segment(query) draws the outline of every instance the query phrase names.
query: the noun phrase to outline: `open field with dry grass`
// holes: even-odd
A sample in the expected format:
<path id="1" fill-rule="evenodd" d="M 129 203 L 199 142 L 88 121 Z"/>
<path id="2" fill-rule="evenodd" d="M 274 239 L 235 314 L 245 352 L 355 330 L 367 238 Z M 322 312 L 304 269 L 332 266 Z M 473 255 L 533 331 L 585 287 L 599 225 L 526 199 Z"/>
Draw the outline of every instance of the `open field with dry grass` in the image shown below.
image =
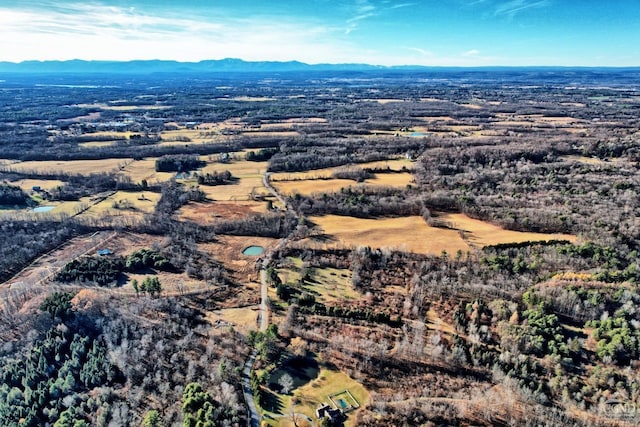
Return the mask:
<path id="1" fill-rule="evenodd" d="M 81 146 L 81 147 L 90 149 L 93 148 L 108 147 L 116 144 L 116 143 L 115 139 L 114 141 L 98 141 L 84 142 L 77 145 Z"/>
<path id="2" fill-rule="evenodd" d="M 344 170 L 361 169 L 388 169 L 392 171 L 400 172 L 406 170 L 411 170 L 413 167 L 413 163 L 410 159 L 401 158 L 394 159 L 341 166 L 319 169 L 301 172 L 281 172 L 269 174 L 272 182 L 284 181 L 309 180 L 327 178 L 331 178 L 333 174 Z"/>
<path id="3" fill-rule="evenodd" d="M 15 218 L 20 218 L 24 220 L 43 219 L 49 218 L 52 219 L 59 219 L 62 215 L 66 217 L 77 214 L 95 203 L 91 197 L 84 197 L 77 201 L 42 201 L 40 204 L 41 207 L 53 207 L 53 209 L 43 212 L 35 212 L 30 208 L 24 208 L 14 209 L 12 208 L 0 209 L 0 217 L 5 216 Z"/>
<path id="4" fill-rule="evenodd" d="M 352 187 L 375 186 L 406 187 L 414 182 L 412 173 L 386 173 L 384 174 L 375 174 L 375 178 L 365 180 L 363 183 L 358 183 L 352 180 L 346 179 L 319 179 L 284 181 L 278 181 L 273 183 L 274 187 L 282 194 L 292 195 L 297 193 L 305 195 L 310 195 L 316 193 L 331 193 L 340 191 L 343 188 Z"/>
<path id="5" fill-rule="evenodd" d="M 34 171 L 41 173 L 54 173 L 77 174 L 87 174 L 103 172 L 112 172 L 120 170 L 133 161 L 133 159 L 103 159 L 99 160 L 82 160 L 60 161 L 32 161 L 12 163 L 8 168 L 15 171 L 24 172 Z"/>
<path id="6" fill-rule="evenodd" d="M 309 217 L 310 221 L 316 224 L 324 231 L 326 239 L 315 239 L 309 242 L 328 247 L 346 247 L 369 246 L 375 248 L 388 247 L 417 253 L 438 255 L 445 251 L 450 254 L 455 254 L 457 250 L 465 251 L 470 250 L 470 246 L 462 239 L 457 231 L 453 230 L 430 227 L 421 217 L 415 216 L 400 218 L 389 218 L 365 219 L 332 215 Z"/>
<path id="7" fill-rule="evenodd" d="M 175 176 L 175 173 L 163 172 L 156 172 L 155 167 L 156 158 L 148 158 L 146 159 L 133 161 L 128 164 L 122 170 L 122 174 L 129 176 L 134 183 L 138 183 L 144 179 L 148 181 L 148 183 L 159 182 L 163 182 L 168 180 Z"/>
<path id="8" fill-rule="evenodd" d="M 206 313 L 206 319 L 217 329 L 222 329 L 231 326 L 243 334 L 247 334 L 251 330 L 256 330 L 258 326 L 258 318 L 259 310 L 258 305 L 254 307 L 248 307 L 221 309 L 212 311 Z"/>
<path id="9" fill-rule="evenodd" d="M 179 209 L 177 213 L 180 220 L 190 221 L 204 225 L 210 225 L 221 220 L 230 220 L 241 219 L 254 214 L 267 212 L 267 203 L 259 201 L 222 201 L 218 202 L 206 202 L 202 203 L 196 202 L 190 202 Z"/>
<path id="10" fill-rule="evenodd" d="M 322 247 L 344 247 L 367 246 L 377 248 L 388 247 L 417 253 L 438 255 L 445 251 L 451 256 L 459 250 L 465 252 L 472 248 L 498 244 L 531 241 L 564 240 L 574 242 L 578 239 L 573 235 L 524 232 L 505 230 L 493 224 L 470 218 L 463 214 L 441 214 L 437 219 L 444 222 L 449 228 L 431 227 L 420 217 L 365 219 L 332 215 L 310 217 L 309 219 L 323 230 L 325 236 L 308 240 L 309 244 Z"/>
<path id="11" fill-rule="evenodd" d="M 346 300 L 355 300 L 361 298 L 361 295 L 355 290 L 351 284 L 351 271 L 347 269 L 327 268 L 310 268 L 310 279 L 300 288 L 314 295 L 317 301 L 327 304 L 333 305 Z M 283 283 L 297 284 L 300 280 L 303 263 L 300 258 L 295 258 L 289 257 L 286 262 L 293 264 L 289 267 L 278 269 L 278 273 Z M 273 296 L 277 298 L 274 291 Z"/>
<path id="12" fill-rule="evenodd" d="M 15 181 L 11 182 L 11 184 L 20 187 L 24 191 L 28 193 L 32 191 L 33 187 L 39 187 L 43 190 L 50 190 L 60 186 L 64 185 L 64 182 L 59 180 L 51 180 L 29 179 L 22 179 Z"/>
<path id="13" fill-rule="evenodd" d="M 250 245 L 262 246 L 265 250 L 277 244 L 278 239 L 262 237 L 246 236 L 231 236 L 221 235 L 216 237 L 216 242 L 198 244 L 198 248 L 203 251 L 209 253 L 218 260 L 223 263 L 224 267 L 230 272 L 237 282 L 247 284 L 254 283 L 258 293 L 256 295 L 259 299 L 259 291 L 258 286 L 259 280 L 259 273 L 256 267 L 256 262 L 260 257 L 243 255 L 242 251 Z"/>
<path id="14" fill-rule="evenodd" d="M 94 205 L 81 215 L 84 216 L 91 216 L 97 218 L 107 215 L 116 216 L 135 216 L 141 219 L 145 214 L 152 213 L 156 204 L 160 198 L 160 194 L 149 192 L 128 192 L 118 191 L 113 195 Z"/>
<path id="15" fill-rule="evenodd" d="M 505 230 L 500 227 L 487 222 L 471 218 L 464 214 L 448 213 L 438 215 L 438 219 L 444 221 L 453 228 L 464 232 L 465 238 L 469 243 L 476 247 L 480 247 L 504 243 L 516 243 L 528 241 L 566 240 L 574 243 L 577 239 L 576 235 L 524 232 Z"/>
<path id="16" fill-rule="evenodd" d="M 269 195 L 268 191 L 263 186 L 263 176 L 266 171 L 267 166 L 267 162 L 251 162 L 243 160 L 237 160 L 226 163 L 209 162 L 201 171 L 202 174 L 215 172 L 230 171 L 233 177 L 238 178 L 237 182 L 229 185 L 211 186 L 200 186 L 201 190 L 206 193 L 209 199 L 221 201 L 229 201 L 240 200 L 242 201 L 251 200 L 251 194 L 256 194 Z"/>
<path id="17" fill-rule="evenodd" d="M 359 184 L 352 180 L 344 179 L 317 179 L 313 180 L 278 181 L 273 183 L 274 188 L 276 188 L 280 194 L 291 195 L 298 193 L 305 195 L 310 195 L 316 193 L 328 193 L 339 192 L 342 188 L 363 186 L 365 184 Z"/>

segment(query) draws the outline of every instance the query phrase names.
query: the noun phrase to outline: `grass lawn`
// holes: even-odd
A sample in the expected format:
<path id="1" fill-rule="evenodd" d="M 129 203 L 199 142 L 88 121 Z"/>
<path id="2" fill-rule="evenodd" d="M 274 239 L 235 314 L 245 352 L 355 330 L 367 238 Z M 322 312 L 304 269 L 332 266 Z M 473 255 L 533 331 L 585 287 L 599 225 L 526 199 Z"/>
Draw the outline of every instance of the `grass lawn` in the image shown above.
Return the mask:
<path id="1" fill-rule="evenodd" d="M 360 408 L 365 407 L 369 400 L 369 394 L 363 386 L 341 371 L 330 369 L 321 364 L 316 378 L 294 389 L 292 395 L 298 399 L 294 407 L 295 412 L 309 417 L 313 422 L 317 423 L 315 412 L 318 406 L 322 403 L 332 404 L 328 396 L 348 390 L 357 402 Z M 268 391 L 268 407 L 272 411 L 263 411 L 264 418 L 269 426 L 292 426 L 291 415 L 292 396 L 280 394 L 272 391 Z M 347 418 L 344 425 L 348 427 L 355 426 L 355 411 L 347 412 Z M 309 422 L 304 420 L 299 420 L 298 425 L 303 425 L 299 422 Z"/>

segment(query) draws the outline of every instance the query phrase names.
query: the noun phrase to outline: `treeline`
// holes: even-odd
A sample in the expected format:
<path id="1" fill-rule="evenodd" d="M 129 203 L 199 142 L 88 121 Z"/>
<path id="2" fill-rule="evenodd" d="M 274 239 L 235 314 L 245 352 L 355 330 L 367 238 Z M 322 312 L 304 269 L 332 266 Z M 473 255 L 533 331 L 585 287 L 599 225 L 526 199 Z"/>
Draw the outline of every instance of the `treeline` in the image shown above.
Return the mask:
<path id="1" fill-rule="evenodd" d="M 186 172 L 201 168 L 205 166 L 206 162 L 202 160 L 197 156 L 193 155 L 166 155 L 157 159 L 155 163 L 155 170 L 158 172 Z"/>
<path id="2" fill-rule="evenodd" d="M 0 205 L 17 206 L 22 206 L 33 205 L 35 204 L 27 194 L 19 187 L 11 185 L 3 182 L 0 186 Z"/>
<path id="3" fill-rule="evenodd" d="M 269 171 L 276 172 L 291 172 L 304 171 L 360 163 L 385 160 L 398 155 L 408 155 L 415 158 L 428 146 L 426 141 L 414 138 L 406 138 L 382 137 L 374 139 L 336 138 L 325 137 L 320 139 L 310 138 L 305 138 L 283 142 L 280 146 L 280 151 L 269 160 Z"/>
<path id="4" fill-rule="evenodd" d="M 270 160 L 279 150 L 279 148 L 265 148 L 255 151 L 248 151 L 245 157 L 247 161 L 257 162 L 261 162 Z"/>
<path id="5" fill-rule="evenodd" d="M 222 234 L 246 236 L 254 236 L 280 238 L 287 236 L 296 229 L 298 222 L 297 218 L 293 215 L 288 213 L 284 215 L 277 213 L 266 213 L 262 214 L 252 215 L 242 219 L 222 221 L 216 222 L 213 228 L 217 234 Z"/>
<path id="6" fill-rule="evenodd" d="M 197 179 L 198 184 L 211 186 L 224 185 L 232 184 L 238 180 L 238 178 L 233 177 L 231 173 L 227 170 L 223 171 L 203 174 L 198 174 Z"/>
<path id="7" fill-rule="evenodd" d="M 333 214 L 363 218 L 386 216 L 406 216 L 419 215 L 428 211 L 416 194 L 410 192 L 405 189 L 357 187 L 346 187 L 335 193 L 324 193 L 312 196 L 297 194 L 289 198 L 291 205 L 298 211 L 306 215 Z"/>
<path id="8" fill-rule="evenodd" d="M 55 276 L 55 280 L 63 282 L 77 282 L 94 283 L 100 286 L 113 286 L 124 269 L 125 262 L 123 257 L 97 256 L 93 256 L 74 259 L 65 265 Z"/>
<path id="9" fill-rule="evenodd" d="M 56 247 L 71 238 L 91 230 L 90 228 L 74 220 L 55 221 L 51 220 L 20 220 L 4 219 L 0 224 L 0 281 L 5 281 L 38 256 Z"/>
<path id="10" fill-rule="evenodd" d="M 67 144 L 46 145 L 46 150 L 42 149 L 42 141 L 47 139 L 47 133 L 25 141 L 12 138 L 0 147 L 0 157 L 4 158 L 24 161 L 69 160 L 97 160 L 113 158 L 124 159 L 130 158 L 139 159 L 150 157 L 160 157 L 166 155 L 180 155 L 184 154 L 199 155 L 206 155 L 241 151 L 247 148 L 256 148 L 273 147 L 280 143 L 282 139 L 264 138 L 245 138 L 239 137 L 232 141 L 221 141 L 213 143 L 174 145 L 136 145 L 131 143 L 127 145 L 115 145 L 89 148 Z"/>
<path id="11" fill-rule="evenodd" d="M 88 283 L 94 283 L 100 286 L 115 286 L 125 272 L 139 272 L 145 269 L 152 269 L 164 271 L 173 271 L 177 270 L 167 257 L 157 251 L 150 249 L 139 249 L 126 257 L 111 255 L 101 255 L 76 258 L 65 265 L 55 276 L 55 280 L 67 283 L 77 282 Z"/>
<path id="12" fill-rule="evenodd" d="M 177 183 L 175 179 L 172 179 L 162 185 L 161 196 L 155 207 L 155 213 L 162 215 L 170 215 L 180 208 L 182 206 L 190 201 L 204 201 L 206 198 L 206 194 L 196 187 L 192 186 L 187 187 L 183 184 Z"/>

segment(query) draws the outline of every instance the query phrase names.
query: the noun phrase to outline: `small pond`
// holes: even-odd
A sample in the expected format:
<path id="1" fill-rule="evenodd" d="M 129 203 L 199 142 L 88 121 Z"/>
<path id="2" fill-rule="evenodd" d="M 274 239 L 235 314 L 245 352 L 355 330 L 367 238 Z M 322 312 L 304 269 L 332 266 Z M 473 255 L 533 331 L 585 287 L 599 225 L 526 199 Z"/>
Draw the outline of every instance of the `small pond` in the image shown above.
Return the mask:
<path id="1" fill-rule="evenodd" d="M 35 213 L 41 213 L 48 212 L 54 209 L 56 207 L 54 206 L 38 206 L 40 207 L 36 207 L 31 210 Z"/>
<path id="2" fill-rule="evenodd" d="M 242 251 L 242 254 L 248 256 L 255 256 L 262 255 L 264 252 L 264 248 L 260 246 L 257 246 L 253 245 L 246 248 Z"/>
<path id="3" fill-rule="evenodd" d="M 409 135 L 412 137 L 422 137 L 427 136 L 427 134 L 423 132 L 414 132 Z"/>

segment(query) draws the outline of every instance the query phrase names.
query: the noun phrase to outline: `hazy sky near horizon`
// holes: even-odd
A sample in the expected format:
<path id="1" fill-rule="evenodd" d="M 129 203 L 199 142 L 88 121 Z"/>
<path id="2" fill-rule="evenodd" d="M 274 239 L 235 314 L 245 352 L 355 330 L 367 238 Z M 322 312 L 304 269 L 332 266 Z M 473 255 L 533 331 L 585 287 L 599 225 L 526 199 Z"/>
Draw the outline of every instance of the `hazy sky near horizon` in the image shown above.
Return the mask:
<path id="1" fill-rule="evenodd" d="M 273 60 L 278 61 L 297 60 L 309 63 L 364 63 L 386 65 L 482 66 L 491 65 L 640 66 L 640 0 L 301 0 L 295 1 L 273 0 L 99 0 L 88 2 L 57 0 L 0 0 L 0 61 L 87 59 L 92 60 L 171 59 L 181 61 L 197 61 L 207 59 L 238 58 L 251 61 Z"/>

